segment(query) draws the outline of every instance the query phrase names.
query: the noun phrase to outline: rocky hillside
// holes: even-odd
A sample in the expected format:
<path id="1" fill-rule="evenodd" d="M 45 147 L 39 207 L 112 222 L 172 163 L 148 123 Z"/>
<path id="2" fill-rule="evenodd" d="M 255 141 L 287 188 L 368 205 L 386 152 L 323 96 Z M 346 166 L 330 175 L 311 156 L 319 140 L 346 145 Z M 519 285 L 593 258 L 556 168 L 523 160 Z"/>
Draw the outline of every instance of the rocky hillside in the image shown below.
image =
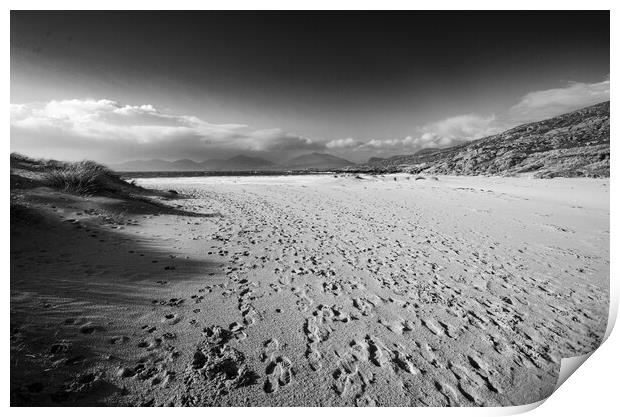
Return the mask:
<path id="1" fill-rule="evenodd" d="M 608 177 L 610 170 L 610 101 L 541 121 L 522 125 L 501 133 L 457 146 L 443 149 L 425 149 L 413 155 L 405 155 L 382 159 L 374 158 L 367 163 L 373 168 L 405 171 L 416 173 L 427 173 L 461 175 L 515 175 L 526 174 L 546 178 L 559 176 L 564 177 Z"/>

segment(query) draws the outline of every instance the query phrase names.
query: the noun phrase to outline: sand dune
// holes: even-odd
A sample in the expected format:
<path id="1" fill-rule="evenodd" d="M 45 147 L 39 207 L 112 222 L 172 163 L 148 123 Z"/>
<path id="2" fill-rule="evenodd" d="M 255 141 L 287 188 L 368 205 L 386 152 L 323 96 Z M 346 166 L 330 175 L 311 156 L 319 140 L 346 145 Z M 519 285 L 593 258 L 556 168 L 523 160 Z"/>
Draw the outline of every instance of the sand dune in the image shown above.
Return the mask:
<path id="1" fill-rule="evenodd" d="M 104 198 L 83 199 L 43 190 L 37 201 L 43 214 L 37 222 L 14 226 L 11 244 L 11 404 L 30 403 L 56 405 L 91 404 L 119 405 L 458 406 L 516 405 L 534 402 L 553 392 L 561 358 L 587 353 L 599 345 L 607 322 L 609 275 L 609 180 L 458 177 L 419 178 L 400 174 L 374 177 L 330 176 L 170 178 L 138 179 L 144 187 L 175 190 L 188 197 L 173 201 L 181 213 L 199 213 L 195 216 L 130 210 L 119 219 L 105 219 Z"/>

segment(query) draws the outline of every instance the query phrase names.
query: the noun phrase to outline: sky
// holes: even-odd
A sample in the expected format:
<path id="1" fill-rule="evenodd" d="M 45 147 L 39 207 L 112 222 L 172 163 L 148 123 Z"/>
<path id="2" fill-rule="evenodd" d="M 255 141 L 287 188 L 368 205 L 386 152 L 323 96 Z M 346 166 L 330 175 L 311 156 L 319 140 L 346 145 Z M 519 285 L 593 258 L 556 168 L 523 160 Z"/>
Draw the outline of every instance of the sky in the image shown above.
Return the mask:
<path id="1" fill-rule="evenodd" d="M 149 158 L 202 160 L 229 157 L 240 154 L 264 157 L 276 162 L 310 152 L 325 152 L 359 162 L 375 157 L 414 153 L 423 148 L 450 146 L 490 135 L 527 122 L 539 120 L 609 99 L 609 11 L 546 12 L 247 12 L 11 11 L 11 149 L 31 156 L 70 160 L 89 159 L 110 163 Z"/>

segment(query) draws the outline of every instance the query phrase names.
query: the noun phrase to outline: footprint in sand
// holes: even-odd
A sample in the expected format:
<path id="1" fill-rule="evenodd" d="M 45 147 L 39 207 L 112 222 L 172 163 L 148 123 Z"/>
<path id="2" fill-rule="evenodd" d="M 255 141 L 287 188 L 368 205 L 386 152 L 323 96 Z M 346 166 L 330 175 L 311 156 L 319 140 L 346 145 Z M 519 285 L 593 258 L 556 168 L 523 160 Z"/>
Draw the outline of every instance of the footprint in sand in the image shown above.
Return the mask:
<path id="1" fill-rule="evenodd" d="M 319 348 L 321 343 L 327 340 L 332 330 L 329 326 L 324 325 L 321 317 L 315 316 L 307 319 L 304 328 L 304 333 L 306 334 L 307 342 L 307 346 L 305 354 L 312 369 L 316 371 L 322 368 L 322 362 L 321 360 L 323 356 Z"/>
<path id="2" fill-rule="evenodd" d="M 385 326 L 389 330 L 394 333 L 401 335 L 414 329 L 414 323 L 409 320 L 405 320 L 398 318 L 395 320 L 390 322 L 383 319 L 379 319 L 379 323 Z"/>
<path id="3" fill-rule="evenodd" d="M 322 285 L 323 290 L 325 293 L 329 293 L 333 295 L 335 297 L 339 296 L 342 292 L 342 286 L 339 282 L 333 281 L 331 282 L 324 282 Z"/>
<path id="4" fill-rule="evenodd" d="M 366 344 L 367 342 L 370 361 L 376 366 L 381 367 L 386 367 L 389 363 L 389 358 L 387 355 L 387 350 L 380 341 L 374 340 L 368 334 L 365 338 Z"/>
<path id="5" fill-rule="evenodd" d="M 258 317 L 258 313 L 254 307 L 252 305 L 248 304 L 244 304 L 240 306 L 241 313 L 243 318 L 243 324 L 248 327 L 254 325 L 256 322 Z"/>
<path id="6" fill-rule="evenodd" d="M 273 357 L 275 353 L 278 349 L 279 347 L 279 343 L 277 339 L 269 339 L 263 343 L 263 351 L 260 356 L 261 361 L 265 362 L 267 360 Z"/>
<path id="7" fill-rule="evenodd" d="M 353 299 L 353 306 L 360 311 L 360 313 L 364 316 L 373 317 L 373 312 L 372 312 L 375 306 L 372 302 L 365 298 L 361 297 L 362 298 L 357 298 Z"/>
<path id="8" fill-rule="evenodd" d="M 414 365 L 414 361 L 412 356 L 404 353 L 404 347 L 399 347 L 399 350 L 392 350 L 392 361 L 395 372 L 403 371 L 412 375 L 420 375 L 420 370 Z"/>
<path id="9" fill-rule="evenodd" d="M 375 382 L 375 377 L 373 373 L 369 371 L 359 369 L 363 362 L 367 359 L 368 355 L 364 354 L 360 355 L 359 348 L 363 348 L 364 342 L 361 345 L 354 341 L 350 344 L 350 349 L 341 356 L 337 368 L 332 374 L 334 381 L 332 388 L 339 396 L 346 398 L 352 398 L 356 406 L 371 406 L 376 405 L 376 401 L 365 393 L 367 387 Z"/>
<path id="10" fill-rule="evenodd" d="M 350 321 L 350 317 L 347 313 L 343 312 L 341 308 L 337 306 L 318 305 L 316 309 L 313 313 L 314 316 L 318 318 L 322 322 L 334 322 L 332 321 L 347 323 Z"/>
<path id="11" fill-rule="evenodd" d="M 438 336 L 442 336 L 444 333 L 444 328 L 440 325 L 434 320 L 429 318 L 427 318 L 422 320 L 423 325 L 429 329 L 432 333 Z"/>
<path id="12" fill-rule="evenodd" d="M 448 406 L 459 406 L 460 404 L 459 397 L 456 388 L 451 385 L 447 383 L 442 383 L 436 380 L 434 384 L 436 389 L 440 392 L 447 402 Z"/>
<path id="13" fill-rule="evenodd" d="M 122 335 L 118 335 L 120 336 L 112 336 L 109 340 L 110 344 L 123 344 L 129 341 L 129 337 Z"/>
<path id="14" fill-rule="evenodd" d="M 476 374 L 470 370 L 468 370 L 466 366 L 462 366 L 452 362 L 449 362 L 449 369 L 458 381 L 457 388 L 461 395 L 471 402 L 479 406 L 484 405 L 480 397 L 480 390 L 484 385 L 484 381 Z"/>
<path id="15" fill-rule="evenodd" d="M 161 345 L 162 340 L 159 338 L 155 338 L 151 339 L 146 339 L 139 342 L 137 346 L 140 348 L 143 348 L 149 351 L 153 350 L 157 348 Z"/>
<path id="16" fill-rule="evenodd" d="M 260 356 L 261 361 L 267 363 L 265 369 L 266 379 L 263 386 L 264 392 L 271 393 L 277 391 L 278 387 L 283 387 L 289 384 L 292 379 L 292 362 L 287 357 L 278 355 L 279 343 L 277 339 L 269 339 L 263 343 L 263 350 Z"/>
<path id="17" fill-rule="evenodd" d="M 60 354 L 68 352 L 71 348 L 71 344 L 64 342 L 54 343 L 50 348 L 50 353 L 55 354 Z"/>
<path id="18" fill-rule="evenodd" d="M 466 359 L 471 367 L 477 375 L 483 381 L 486 388 L 495 393 L 503 393 L 499 386 L 494 380 L 490 366 L 483 361 L 478 357 L 474 355 L 467 355 Z"/>
<path id="19" fill-rule="evenodd" d="M 291 369 L 292 365 L 291 361 L 287 357 L 281 356 L 277 356 L 270 360 L 267 365 L 265 371 L 267 378 L 264 384 L 264 391 L 268 393 L 276 392 L 279 387 L 284 387 L 291 383 L 292 377 L 292 373 Z"/>
<path id="20" fill-rule="evenodd" d="M 119 367 L 117 371 L 117 376 L 121 378 L 129 378 L 133 377 L 137 374 L 136 373 L 133 369 L 126 367 Z"/>
<path id="21" fill-rule="evenodd" d="M 164 316 L 161 320 L 161 322 L 170 325 L 174 325 L 180 322 L 181 321 L 181 317 L 177 314 L 169 313 Z"/>
<path id="22" fill-rule="evenodd" d="M 247 338 L 247 333 L 244 332 L 245 327 L 244 325 L 238 322 L 234 322 L 229 325 L 229 329 L 232 334 L 234 335 L 237 340 L 243 340 Z"/>
<path id="23" fill-rule="evenodd" d="M 104 329 L 102 326 L 95 324 L 91 322 L 87 322 L 79 327 L 79 329 L 80 333 L 87 334 L 92 334 L 103 331 Z"/>
<path id="24" fill-rule="evenodd" d="M 303 289 L 299 288 L 291 288 L 292 291 L 298 299 L 296 303 L 300 311 L 307 311 L 314 302 L 314 300 L 307 295 L 308 288 Z"/>
<path id="25" fill-rule="evenodd" d="M 290 286 L 293 282 L 293 278 L 289 276 L 285 276 L 283 277 L 278 279 L 279 284 L 283 286 Z"/>

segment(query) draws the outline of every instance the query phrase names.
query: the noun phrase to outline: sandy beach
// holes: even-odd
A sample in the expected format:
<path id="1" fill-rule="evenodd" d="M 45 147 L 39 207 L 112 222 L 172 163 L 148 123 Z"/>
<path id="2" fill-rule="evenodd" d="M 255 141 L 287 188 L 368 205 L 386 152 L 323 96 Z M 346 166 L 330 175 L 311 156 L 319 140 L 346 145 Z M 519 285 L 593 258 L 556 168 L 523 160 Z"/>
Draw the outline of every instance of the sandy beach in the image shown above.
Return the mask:
<path id="1" fill-rule="evenodd" d="M 606 328 L 609 291 L 609 179 L 465 177 L 397 175 L 377 176 L 337 176 L 329 175 L 137 179 L 142 187 L 178 191 L 179 198 L 169 202 L 180 214 L 165 214 L 129 207 L 106 214 L 112 202 L 103 197 L 75 197 L 45 189 L 33 190 L 31 198 L 44 215 L 38 222 L 11 226 L 11 404 L 80 405 L 387 406 L 472 406 L 517 405 L 535 402 L 551 394 L 556 382 L 561 358 L 585 354 L 598 346 Z"/>

